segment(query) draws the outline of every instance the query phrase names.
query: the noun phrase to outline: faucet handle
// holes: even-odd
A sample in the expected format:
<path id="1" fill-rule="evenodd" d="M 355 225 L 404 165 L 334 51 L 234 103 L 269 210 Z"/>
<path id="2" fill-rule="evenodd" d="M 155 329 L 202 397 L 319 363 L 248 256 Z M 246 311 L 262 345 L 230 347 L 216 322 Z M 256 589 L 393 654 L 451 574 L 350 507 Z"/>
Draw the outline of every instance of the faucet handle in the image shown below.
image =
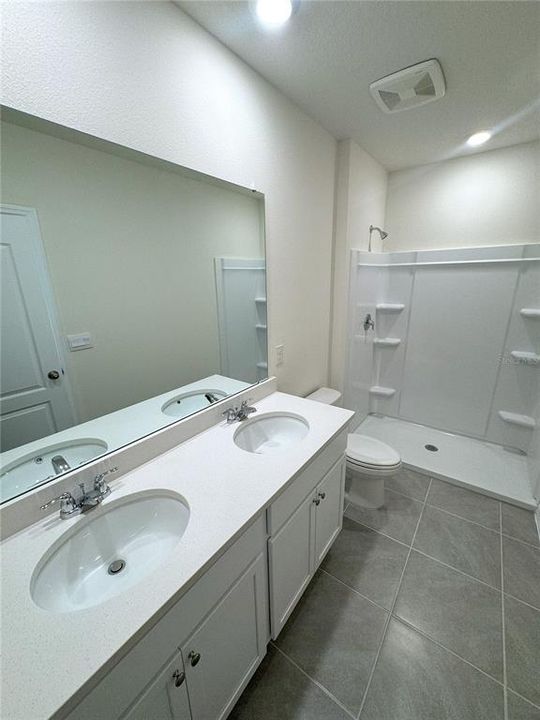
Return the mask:
<path id="1" fill-rule="evenodd" d="M 104 471 L 96 475 L 94 479 L 94 487 L 102 487 L 104 484 L 103 479 L 108 475 L 114 473 L 118 471 L 118 467 L 116 466 Z"/>
<path id="2" fill-rule="evenodd" d="M 226 419 L 227 423 L 231 423 L 235 421 L 237 417 L 238 412 L 238 408 L 236 407 L 230 407 L 223 411 L 222 414 Z"/>
<path id="3" fill-rule="evenodd" d="M 62 517 L 72 514 L 78 509 L 77 503 L 73 497 L 70 492 L 65 492 L 60 495 L 50 500 L 43 505 L 42 505 L 40 509 L 43 510 L 60 501 L 60 513 Z"/>

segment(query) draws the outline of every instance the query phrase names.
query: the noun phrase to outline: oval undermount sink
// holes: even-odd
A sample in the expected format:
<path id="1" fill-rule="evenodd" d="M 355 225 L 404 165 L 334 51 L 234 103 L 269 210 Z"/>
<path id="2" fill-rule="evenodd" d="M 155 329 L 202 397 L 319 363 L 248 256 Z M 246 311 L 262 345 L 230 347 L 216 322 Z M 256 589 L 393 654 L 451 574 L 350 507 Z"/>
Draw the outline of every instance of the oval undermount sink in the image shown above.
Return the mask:
<path id="1" fill-rule="evenodd" d="M 180 495 L 166 491 L 151 491 L 134 494 L 90 511 L 78 521 L 74 528 L 62 536 L 38 563 L 32 576 L 30 590 L 33 601 L 41 608 L 58 613 L 67 613 L 98 605 L 130 588 L 167 561 L 187 528 L 190 513 L 188 505 Z"/>
<path id="2" fill-rule="evenodd" d="M 234 435 L 234 442 L 240 448 L 251 453 L 262 454 L 268 454 L 279 453 L 300 442 L 307 434 L 309 430 L 309 423 L 301 416 L 290 413 L 266 413 L 247 421 L 243 421 Z"/>
<path id="3" fill-rule="evenodd" d="M 184 393 L 173 398 L 163 405 L 162 412 L 165 414 L 175 418 L 181 418 L 208 407 L 219 400 L 224 398 L 228 395 L 221 390 L 211 389 L 201 389 Z"/>
<path id="4" fill-rule="evenodd" d="M 71 470 L 107 452 L 108 446 L 106 442 L 97 438 L 73 438 L 75 439 L 42 447 L 15 460 L 2 467 L 0 478 L 0 496 L 2 500 L 10 498 L 56 476 L 56 472 L 52 462 L 53 458 L 60 455 L 66 462 Z"/>

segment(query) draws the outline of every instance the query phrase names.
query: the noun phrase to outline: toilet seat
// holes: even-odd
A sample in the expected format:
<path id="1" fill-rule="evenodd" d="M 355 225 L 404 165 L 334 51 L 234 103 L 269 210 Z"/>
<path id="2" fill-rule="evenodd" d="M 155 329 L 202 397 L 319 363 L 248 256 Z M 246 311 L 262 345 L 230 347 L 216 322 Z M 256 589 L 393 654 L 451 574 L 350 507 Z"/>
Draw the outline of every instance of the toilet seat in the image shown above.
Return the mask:
<path id="1" fill-rule="evenodd" d="M 395 449 L 376 439 L 369 436 L 356 434 L 348 434 L 347 448 L 346 450 L 347 462 L 352 468 L 356 467 L 360 470 L 366 470 L 374 472 L 381 471 L 394 471 L 400 467 L 401 463 L 401 459 L 399 454 Z"/>

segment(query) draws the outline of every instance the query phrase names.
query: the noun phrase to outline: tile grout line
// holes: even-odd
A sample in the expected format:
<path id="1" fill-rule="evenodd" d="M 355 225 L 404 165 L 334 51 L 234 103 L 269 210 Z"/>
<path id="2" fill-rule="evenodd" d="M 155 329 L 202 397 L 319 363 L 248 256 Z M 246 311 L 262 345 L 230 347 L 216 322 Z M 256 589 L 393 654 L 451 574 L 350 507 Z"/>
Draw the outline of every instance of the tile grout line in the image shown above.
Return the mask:
<path id="1" fill-rule="evenodd" d="M 319 571 L 327 575 L 334 580 L 345 587 L 349 590 L 379 609 L 383 610 L 385 613 L 389 614 L 391 611 L 362 593 L 358 590 L 345 582 L 328 571 L 321 567 Z"/>
<path id="2" fill-rule="evenodd" d="M 501 621 L 502 643 L 503 675 L 503 696 L 504 720 L 508 720 L 508 700 L 507 677 L 506 650 L 505 625 L 505 606 L 504 583 L 504 571 L 502 521 L 502 505 L 499 505 L 499 516 L 500 538 L 499 544 L 500 546 L 500 562 L 501 584 Z"/>
<path id="3" fill-rule="evenodd" d="M 365 528 L 397 543 L 407 548 L 411 547 L 410 545 L 389 535 L 366 524 L 349 516 L 344 516 L 349 520 Z"/>
<path id="4" fill-rule="evenodd" d="M 408 545 L 402 541 L 398 540 L 391 536 L 379 530 L 377 530 L 359 521 L 347 516 L 347 519 L 369 530 L 382 536 L 383 537 L 414 551 L 438 563 L 463 575 L 468 578 L 478 582 L 493 590 L 500 593 L 502 589 L 488 583 L 487 582 L 467 573 L 462 570 L 443 561 L 411 545 Z M 412 542 L 414 541 L 416 535 L 416 531 L 415 531 Z M 349 587 L 354 590 L 355 589 L 345 583 L 343 583 Z M 533 606 L 529 606 L 535 609 L 539 610 L 540 609 Z M 479 526 L 485 529 L 489 529 L 484 526 Z M 497 531 L 491 531 L 496 534 L 497 534 Z M 508 593 L 506 594 L 513 597 Z M 422 509 L 421 516 L 423 513 Z M 361 595 L 363 593 L 358 593 Z"/>
<path id="5" fill-rule="evenodd" d="M 427 503 L 424 501 L 415 529 L 407 555 L 394 596 L 390 611 L 386 620 L 381 639 L 368 679 L 359 710 L 356 717 L 359 720 L 363 710 L 377 665 L 393 614 L 396 603 L 412 550 L 412 549 L 421 520 Z M 426 500 L 432 483 L 431 478 L 426 495 Z"/>
<path id="6" fill-rule="evenodd" d="M 503 681 L 498 679 L 462 656 L 453 650 L 448 648 L 439 641 L 434 638 L 408 621 L 393 613 L 392 612 L 392 617 L 400 623 L 404 625 L 423 638 L 464 663 L 480 673 L 490 680 L 494 682 L 502 688 L 504 687 Z"/>
<path id="7" fill-rule="evenodd" d="M 509 598 L 528 607 L 533 610 L 537 612 L 540 612 L 540 607 L 536 606 L 535 606 L 524 600 L 508 592 L 504 592 L 505 597 Z"/>
<path id="8" fill-rule="evenodd" d="M 501 532 L 502 536 L 506 538 L 519 543 L 540 551 L 540 545 L 536 544 L 530 543 L 519 538 L 512 536 L 507 533 Z"/>
<path id="9" fill-rule="evenodd" d="M 499 593 L 502 592 L 501 588 L 490 584 L 485 581 L 478 578 L 470 574 L 435 557 L 430 555 L 424 551 L 423 551 L 415 547 L 412 548 L 415 552 L 436 562 L 462 575 L 487 587 Z"/>
<path id="10" fill-rule="evenodd" d="M 274 649 L 287 659 L 297 670 L 311 682 L 317 686 L 325 695 L 349 716 L 352 720 L 356 720 L 356 716 L 331 693 L 322 683 L 311 676 L 300 666 L 286 653 L 280 648 L 276 644 L 272 639 L 270 643 Z"/>
<path id="11" fill-rule="evenodd" d="M 533 702 L 515 690 L 511 688 L 509 688 L 509 690 L 512 694 L 517 696 L 518 697 L 523 701 L 529 705 L 538 710 L 540 710 L 540 705 L 538 705 Z"/>

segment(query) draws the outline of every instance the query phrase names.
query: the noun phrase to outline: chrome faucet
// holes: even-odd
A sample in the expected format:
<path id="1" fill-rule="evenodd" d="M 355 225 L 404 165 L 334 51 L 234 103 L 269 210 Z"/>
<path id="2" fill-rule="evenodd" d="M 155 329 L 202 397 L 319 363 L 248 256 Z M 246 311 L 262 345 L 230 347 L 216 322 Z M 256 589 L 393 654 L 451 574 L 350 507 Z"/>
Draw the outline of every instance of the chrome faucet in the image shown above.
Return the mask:
<path id="1" fill-rule="evenodd" d="M 60 517 L 63 519 L 82 513 L 99 504 L 110 494 L 111 490 L 109 486 L 103 479 L 108 475 L 117 471 L 117 466 L 97 475 L 94 479 L 93 489 L 87 492 L 83 483 L 79 483 L 79 492 L 76 492 L 77 498 L 70 492 L 65 492 L 57 497 L 53 498 L 40 507 L 43 511 L 50 506 L 58 502 L 60 503 Z"/>
<path id="2" fill-rule="evenodd" d="M 226 418 L 228 424 L 232 423 L 236 421 L 242 421 L 247 419 L 251 413 L 256 412 L 256 408 L 248 405 L 248 401 L 242 401 L 240 408 L 236 407 L 229 408 L 222 413 Z"/>
<path id="3" fill-rule="evenodd" d="M 55 472 L 55 474 L 60 474 L 66 472 L 71 469 L 70 466 L 66 460 L 62 455 L 55 455 L 51 460 L 52 465 Z"/>

